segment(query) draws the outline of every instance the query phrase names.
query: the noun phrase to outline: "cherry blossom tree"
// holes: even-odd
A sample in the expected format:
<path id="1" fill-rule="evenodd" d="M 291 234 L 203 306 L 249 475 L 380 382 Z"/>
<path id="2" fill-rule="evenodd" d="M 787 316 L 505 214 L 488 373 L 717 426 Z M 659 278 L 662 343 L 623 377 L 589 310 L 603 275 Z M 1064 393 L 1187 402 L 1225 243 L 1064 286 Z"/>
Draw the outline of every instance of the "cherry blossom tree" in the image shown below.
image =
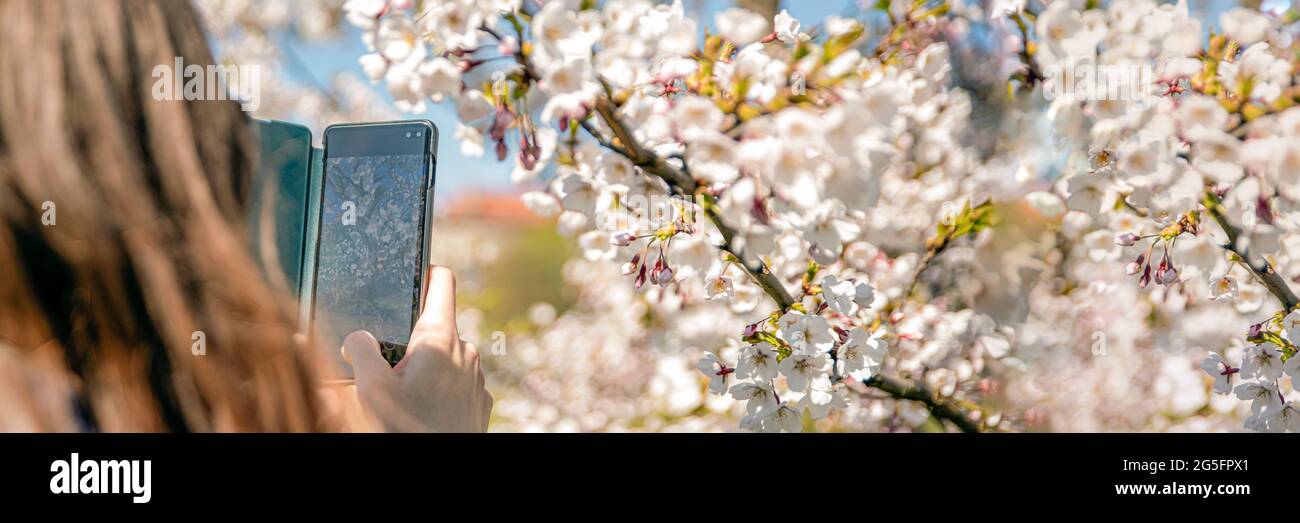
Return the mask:
<path id="1" fill-rule="evenodd" d="M 1295 10 L 1277 16 L 1238 6 L 1220 16 L 1217 31 L 1207 31 L 1207 22 L 1191 16 L 1186 1 L 1173 4 L 1135 1 L 1112 3 L 1109 7 L 1053 2 L 1038 12 L 1015 5 L 1003 12 L 1023 28 L 1032 22 L 1036 39 L 1033 52 L 1022 53 L 1026 71 L 1058 70 L 1067 74 L 1044 78 L 1023 74 L 1027 88 L 1038 80 L 1060 95 L 1046 110 L 1055 128 L 1073 147 L 1071 162 L 1057 188 L 1071 209 L 1084 212 L 1098 244 L 1109 235 L 1117 246 L 1098 258 L 1128 261 L 1125 270 L 1141 289 L 1153 288 L 1159 299 L 1184 301 L 1184 310 L 1204 305 L 1241 315 L 1241 335 L 1235 346 L 1213 347 L 1201 367 L 1213 378 L 1215 393 L 1230 393 L 1252 404 L 1244 426 L 1253 430 L 1294 431 L 1300 428 L 1297 406 L 1278 381 L 1285 375 L 1300 379 L 1294 332 L 1297 299 L 1291 285 L 1299 275 L 1296 254 L 1295 176 L 1300 173 L 1300 111 L 1292 108 L 1300 97 L 1296 81 Z M 1136 97 L 1118 100 L 1074 90 L 1075 84 L 1091 89 L 1097 82 L 1073 82 L 1069 74 L 1082 65 L 1134 72 L 1150 71 L 1150 81 L 1133 85 Z"/>
<path id="2" fill-rule="evenodd" d="M 879 2 L 885 25 L 833 16 L 810 27 L 781 10 L 771 19 L 739 7 L 722 10 L 707 28 L 684 14 L 681 2 L 549 0 L 348 0 L 341 8 L 372 51 L 359 59 L 371 80 L 387 87 L 399 110 L 420 112 L 430 103 L 454 103 L 459 119 L 454 132 L 463 152 L 513 162 L 512 180 L 533 189 L 523 201 L 577 240 L 584 254 L 565 274 L 581 295 L 578 307 L 523 342 L 524 357 L 501 368 L 527 374 L 538 368 L 586 378 L 534 382 L 537 397 L 554 400 L 546 419 L 527 419 L 523 405 L 500 404 L 521 428 L 551 428 L 564 416 L 575 429 L 636 429 L 642 407 L 685 418 L 696 409 L 735 414 L 739 427 L 751 430 L 914 428 L 981 430 L 1218 429 L 1241 414 L 1248 429 L 1280 431 L 1300 429 L 1294 396 L 1297 317 L 1294 191 L 1300 160 L 1293 12 L 1277 15 L 1239 7 L 1222 15 L 1215 33 L 1185 5 L 1142 0 L 962 3 L 953 1 Z M 968 56 L 976 25 L 996 38 L 976 54 L 1007 89 L 994 100 L 963 88 L 953 56 Z M 659 391 L 615 419 L 592 417 L 598 390 L 621 390 L 629 397 Z M 996 137 L 972 122 L 972 112 L 996 106 Z M 1115 83 L 1098 88 L 1099 73 Z"/>

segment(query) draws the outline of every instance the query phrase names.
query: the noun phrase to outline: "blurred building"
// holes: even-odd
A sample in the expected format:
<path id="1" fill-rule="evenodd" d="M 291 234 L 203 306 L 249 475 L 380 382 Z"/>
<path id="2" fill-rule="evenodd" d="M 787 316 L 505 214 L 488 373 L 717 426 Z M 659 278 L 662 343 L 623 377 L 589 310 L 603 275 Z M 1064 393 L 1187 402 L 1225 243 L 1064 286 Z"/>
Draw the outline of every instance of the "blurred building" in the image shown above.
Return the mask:
<path id="1" fill-rule="evenodd" d="M 571 300 L 565 296 L 562 274 L 564 263 L 572 253 L 570 244 L 556 232 L 553 219 L 539 217 L 523 204 L 519 191 L 461 191 L 436 205 L 430 256 L 433 263 L 452 268 L 457 274 L 459 308 L 464 312 L 468 310 L 472 318 L 461 318 L 461 328 L 468 331 L 489 332 L 508 329 L 526 318 L 528 308 L 538 302 L 548 303 L 562 312 Z"/>
<path id="2" fill-rule="evenodd" d="M 541 224 L 545 221 L 535 214 L 523 204 L 519 192 L 509 191 L 478 191 L 476 192 L 464 192 L 454 196 L 439 209 L 437 221 L 443 223 L 472 223 L 502 227 L 529 227 Z"/>

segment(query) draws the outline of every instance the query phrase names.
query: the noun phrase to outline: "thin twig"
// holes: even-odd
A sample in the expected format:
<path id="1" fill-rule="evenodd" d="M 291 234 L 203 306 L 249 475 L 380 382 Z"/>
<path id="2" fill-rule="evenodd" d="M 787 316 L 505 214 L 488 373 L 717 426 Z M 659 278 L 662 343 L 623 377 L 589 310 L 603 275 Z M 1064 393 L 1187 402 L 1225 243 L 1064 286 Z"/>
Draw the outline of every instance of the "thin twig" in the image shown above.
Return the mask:
<path id="1" fill-rule="evenodd" d="M 930 266 L 942 251 L 946 249 L 946 244 L 938 249 L 933 249 L 927 250 L 925 255 L 919 263 L 917 268 L 913 275 L 903 296 L 908 299 L 913 295 L 924 273 Z"/>

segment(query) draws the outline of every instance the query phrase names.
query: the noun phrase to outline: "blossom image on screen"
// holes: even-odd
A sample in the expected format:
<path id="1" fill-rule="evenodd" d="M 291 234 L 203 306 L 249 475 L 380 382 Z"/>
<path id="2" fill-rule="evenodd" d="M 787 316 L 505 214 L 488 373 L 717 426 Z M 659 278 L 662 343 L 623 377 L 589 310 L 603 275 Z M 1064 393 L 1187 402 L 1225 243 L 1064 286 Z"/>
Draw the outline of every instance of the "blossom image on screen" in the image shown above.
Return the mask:
<path id="1" fill-rule="evenodd" d="M 327 158 L 322 209 L 316 295 L 316 324 L 328 341 L 338 347 L 348 333 L 360 329 L 368 330 L 380 341 L 404 344 L 408 341 L 412 318 L 418 306 L 420 243 L 423 212 L 423 156 L 417 154 L 405 155 Z"/>

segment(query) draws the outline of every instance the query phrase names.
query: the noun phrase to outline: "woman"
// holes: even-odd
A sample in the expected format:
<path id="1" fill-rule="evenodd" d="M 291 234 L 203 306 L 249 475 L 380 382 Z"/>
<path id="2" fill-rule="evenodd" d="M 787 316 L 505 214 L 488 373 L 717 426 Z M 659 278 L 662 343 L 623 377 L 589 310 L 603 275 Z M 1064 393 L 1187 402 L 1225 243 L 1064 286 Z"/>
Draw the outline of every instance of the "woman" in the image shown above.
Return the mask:
<path id="1" fill-rule="evenodd" d="M 0 0 L 0 150 L 0 430 L 181 431 L 484 430 L 491 407 L 473 346 L 457 338 L 453 278 L 446 268 L 432 271 L 427 307 L 412 335 L 406 360 L 389 369 L 368 333 L 352 333 L 343 350 L 355 369 L 356 391 L 366 409 L 356 410 L 319 382 L 317 352 L 295 342 L 295 314 L 286 290 L 270 286 L 249 254 L 243 222 L 256 156 L 249 121 L 234 101 L 155 100 L 151 95 L 152 67 L 182 58 L 186 64 L 214 64 L 198 15 L 188 2 L 161 0 Z"/>

